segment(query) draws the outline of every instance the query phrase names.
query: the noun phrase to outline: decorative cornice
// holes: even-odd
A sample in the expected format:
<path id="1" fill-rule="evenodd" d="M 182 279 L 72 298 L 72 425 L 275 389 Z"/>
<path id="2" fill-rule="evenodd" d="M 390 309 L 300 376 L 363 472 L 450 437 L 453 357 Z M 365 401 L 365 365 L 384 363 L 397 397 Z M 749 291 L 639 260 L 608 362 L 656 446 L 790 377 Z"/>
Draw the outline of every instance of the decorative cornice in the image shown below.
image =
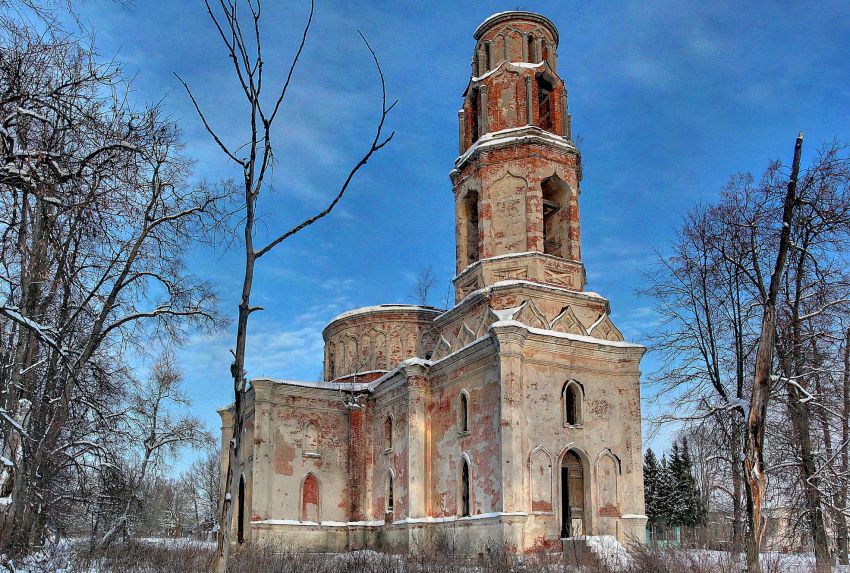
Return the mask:
<path id="1" fill-rule="evenodd" d="M 479 40 L 488 30 L 496 25 L 507 21 L 516 20 L 525 20 L 541 24 L 548 28 L 552 34 L 556 45 L 559 43 L 559 36 L 558 31 L 554 24 L 546 17 L 535 13 L 524 11 L 504 11 L 492 15 L 487 18 L 478 26 L 473 35 L 475 40 Z"/>

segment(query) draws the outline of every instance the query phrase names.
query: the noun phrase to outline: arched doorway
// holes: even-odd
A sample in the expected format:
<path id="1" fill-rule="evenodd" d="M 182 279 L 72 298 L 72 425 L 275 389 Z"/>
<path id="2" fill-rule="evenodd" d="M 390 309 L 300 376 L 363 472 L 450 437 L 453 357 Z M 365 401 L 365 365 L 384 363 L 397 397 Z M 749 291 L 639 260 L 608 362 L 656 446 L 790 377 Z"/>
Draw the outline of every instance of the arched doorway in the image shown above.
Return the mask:
<path id="1" fill-rule="evenodd" d="M 245 485 L 244 476 L 241 476 L 240 479 L 238 497 L 237 526 L 237 542 L 240 544 L 244 543 L 244 520 L 245 498 Z"/>
<path id="2" fill-rule="evenodd" d="M 585 534 L 585 493 L 583 463 L 574 451 L 568 451 L 563 457 L 561 467 L 561 539 Z"/>

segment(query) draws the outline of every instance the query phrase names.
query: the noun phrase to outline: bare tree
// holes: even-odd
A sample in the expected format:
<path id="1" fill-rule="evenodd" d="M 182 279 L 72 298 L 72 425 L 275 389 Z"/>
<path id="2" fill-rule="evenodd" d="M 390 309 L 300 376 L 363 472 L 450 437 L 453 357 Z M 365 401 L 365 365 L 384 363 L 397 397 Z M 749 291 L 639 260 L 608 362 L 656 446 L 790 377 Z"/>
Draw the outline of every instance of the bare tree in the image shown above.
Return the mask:
<path id="1" fill-rule="evenodd" d="M 180 447 L 190 445 L 202 445 L 210 436 L 205 434 L 198 419 L 188 414 L 187 408 L 190 404 L 181 387 L 183 376 L 176 365 L 173 355 L 166 353 L 158 358 L 145 382 L 138 384 L 130 399 L 130 403 L 122 420 L 121 432 L 125 439 L 124 452 L 129 446 L 138 451 L 139 457 L 131 466 L 132 470 L 123 506 L 111 525 L 96 544 L 98 550 L 104 550 L 126 526 L 133 506 L 139 502 L 138 495 L 149 474 L 178 453 Z"/>
<path id="2" fill-rule="evenodd" d="M 121 386 L 130 378 L 125 357 L 128 350 L 145 350 L 142 339 L 178 340 L 187 327 L 220 325 L 211 287 L 185 271 L 183 260 L 188 243 L 205 235 L 216 204 L 216 195 L 206 187 L 187 184 L 191 163 L 182 155 L 178 130 L 158 106 L 135 108 L 126 101 L 130 84 L 115 64 L 99 64 L 92 48 L 77 37 L 53 28 L 45 32 L 9 19 L 2 19 L 0 59 L 0 349 L 0 438 L 4 450 L 12 452 L 5 484 L 12 502 L 5 506 L 0 527 L 0 551 L 11 556 L 39 543 L 48 520 L 82 498 L 74 490 L 99 470 L 110 432 L 120 417 Z"/>
<path id="3" fill-rule="evenodd" d="M 285 80 L 267 96 L 269 83 L 264 68 L 261 0 L 218 0 L 205 0 L 206 9 L 226 51 L 244 99 L 243 122 L 251 134 L 247 142 L 227 142 L 220 136 L 187 83 L 178 77 L 189 95 L 204 126 L 221 151 L 241 172 L 241 224 L 244 241 L 245 267 L 237 323 L 236 344 L 231 372 L 234 392 L 234 425 L 228 455 L 227 470 L 224 479 L 225 494 L 219 517 L 219 535 L 215 570 L 224 573 L 229 557 L 233 502 L 237 495 L 237 482 L 233 479 L 234 469 L 240 462 L 241 450 L 243 397 L 246 384 L 244 367 L 249 316 L 262 308 L 250 305 L 256 262 L 285 240 L 329 214 L 342 198 L 353 178 L 372 156 L 389 142 L 394 134 L 384 137 L 384 123 L 395 102 L 388 105 L 384 77 L 377 56 L 361 33 L 362 38 L 372 57 L 379 76 L 381 92 L 381 108 L 374 135 L 361 158 L 353 166 L 324 209 L 278 234 L 264 245 L 256 245 L 257 203 L 269 182 L 274 161 L 272 127 L 277 119 L 311 28 L 315 6 L 311 0 L 309 15 Z"/>
<path id="4" fill-rule="evenodd" d="M 433 287 L 437 284 L 438 280 L 432 269 L 431 264 L 421 270 L 417 276 L 410 297 L 416 304 L 423 305 L 427 305 L 429 295 Z"/>
<path id="5" fill-rule="evenodd" d="M 194 494 L 194 502 L 199 532 L 209 533 L 217 521 L 219 500 L 221 489 L 221 474 L 220 453 L 218 447 L 210 447 L 203 457 L 197 459 L 182 478 L 187 483 L 189 488 Z"/>
<path id="6" fill-rule="evenodd" d="M 662 257 L 659 271 L 648 277 L 652 285 L 645 291 L 659 301 L 666 321 L 654 341 L 666 360 L 658 379 L 682 409 L 673 418 L 697 424 L 709 424 L 728 440 L 733 499 L 739 499 L 741 477 L 747 504 L 748 570 L 758 571 L 758 554 L 766 523 L 762 508 L 771 495 L 799 501 L 807 529 L 811 530 L 819 570 L 829 565 L 829 542 L 826 536 L 825 515 L 832 513 L 839 524 L 848 510 L 840 492 L 845 481 L 835 463 L 847 445 L 841 438 L 846 422 L 842 402 L 829 400 L 842 385 L 833 375 L 848 314 L 847 254 L 850 237 L 847 212 L 850 207 L 850 173 L 844 147 L 834 143 L 824 147 L 802 175 L 799 167 L 802 139 L 797 140 L 790 176 L 779 161 L 771 165 L 759 182 L 749 175 L 734 176 L 716 204 L 692 211 L 674 243 L 672 257 Z M 788 466 L 799 469 L 799 480 L 784 480 L 769 490 L 769 475 L 787 473 Z"/>

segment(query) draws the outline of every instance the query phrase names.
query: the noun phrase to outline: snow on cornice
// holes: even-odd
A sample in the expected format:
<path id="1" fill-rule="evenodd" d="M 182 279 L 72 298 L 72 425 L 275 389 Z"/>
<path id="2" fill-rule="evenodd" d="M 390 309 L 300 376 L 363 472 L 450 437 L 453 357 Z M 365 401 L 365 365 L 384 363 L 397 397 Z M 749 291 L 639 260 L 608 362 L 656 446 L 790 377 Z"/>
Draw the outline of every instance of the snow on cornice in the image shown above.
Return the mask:
<path id="1" fill-rule="evenodd" d="M 445 310 L 430 306 L 410 304 L 382 304 L 378 305 L 357 308 L 346 311 L 336 316 L 329 321 L 328 325 L 337 321 L 357 315 L 379 312 L 387 312 L 410 311 L 429 312 L 437 314 L 445 312 Z"/>
<path id="2" fill-rule="evenodd" d="M 517 143 L 542 143 L 554 146 L 569 151 L 579 152 L 574 144 L 565 138 L 544 130 L 535 126 L 528 125 L 487 133 L 478 139 L 460 156 L 455 160 L 455 170 L 459 169 L 470 157 L 482 150 L 500 147 Z"/>
<path id="3" fill-rule="evenodd" d="M 521 322 L 513 320 L 500 320 L 490 325 L 490 329 L 509 326 L 518 327 L 528 331 L 529 333 L 593 344 L 621 348 L 625 348 L 646 349 L 646 347 L 640 344 L 616 341 L 611 341 L 592 337 L 592 336 L 581 335 L 531 327 Z"/>
<path id="4" fill-rule="evenodd" d="M 493 68 L 480 76 L 473 76 L 470 81 L 473 83 L 478 82 L 492 75 L 503 67 L 505 66 L 509 66 L 527 69 L 535 69 L 544 66 L 545 62 L 543 61 L 537 63 L 521 62 L 513 62 L 506 60 L 502 60 Z"/>

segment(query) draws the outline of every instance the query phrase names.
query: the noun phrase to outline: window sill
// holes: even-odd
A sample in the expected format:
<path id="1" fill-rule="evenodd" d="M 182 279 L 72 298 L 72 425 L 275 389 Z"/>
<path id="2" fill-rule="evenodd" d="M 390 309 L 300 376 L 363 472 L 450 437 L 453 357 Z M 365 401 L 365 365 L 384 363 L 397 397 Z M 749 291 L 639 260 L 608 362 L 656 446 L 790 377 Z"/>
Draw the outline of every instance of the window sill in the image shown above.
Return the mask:
<path id="1" fill-rule="evenodd" d="M 386 455 L 387 454 L 389 454 L 393 452 L 393 448 L 385 448 L 383 453 Z"/>
<path id="2" fill-rule="evenodd" d="M 320 458 L 321 454 L 317 452 L 305 452 L 301 455 L 306 458 Z"/>
<path id="3" fill-rule="evenodd" d="M 460 438 L 464 437 L 468 437 L 470 435 L 470 431 L 468 430 L 464 431 L 461 431 L 457 432 L 457 436 Z"/>
<path id="4" fill-rule="evenodd" d="M 564 428 L 573 429 L 583 429 L 583 424 L 579 423 L 581 424 L 564 424 Z"/>

